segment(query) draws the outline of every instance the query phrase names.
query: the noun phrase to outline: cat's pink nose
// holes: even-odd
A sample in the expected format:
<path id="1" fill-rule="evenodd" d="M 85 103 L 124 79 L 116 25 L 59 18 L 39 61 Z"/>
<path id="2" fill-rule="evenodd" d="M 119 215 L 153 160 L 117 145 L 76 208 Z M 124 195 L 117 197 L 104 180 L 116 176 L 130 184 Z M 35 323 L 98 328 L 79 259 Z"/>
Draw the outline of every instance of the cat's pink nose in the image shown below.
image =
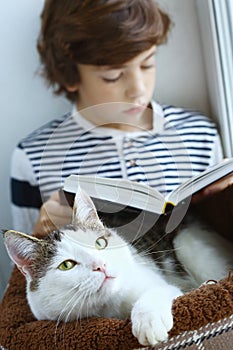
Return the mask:
<path id="1" fill-rule="evenodd" d="M 93 271 L 100 272 L 102 272 L 106 274 L 106 264 L 99 264 L 95 265 L 94 263 L 93 267 Z"/>

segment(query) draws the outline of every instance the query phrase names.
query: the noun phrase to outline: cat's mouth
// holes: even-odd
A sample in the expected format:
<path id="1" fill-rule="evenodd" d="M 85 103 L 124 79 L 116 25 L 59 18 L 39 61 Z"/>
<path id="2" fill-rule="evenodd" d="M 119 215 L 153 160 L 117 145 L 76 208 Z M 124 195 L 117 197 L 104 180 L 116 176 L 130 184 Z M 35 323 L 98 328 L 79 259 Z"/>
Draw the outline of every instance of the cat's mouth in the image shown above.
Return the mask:
<path id="1" fill-rule="evenodd" d="M 111 282 L 110 283 L 117 277 L 105 275 L 105 277 L 97 291 L 98 293 L 107 283 Z"/>

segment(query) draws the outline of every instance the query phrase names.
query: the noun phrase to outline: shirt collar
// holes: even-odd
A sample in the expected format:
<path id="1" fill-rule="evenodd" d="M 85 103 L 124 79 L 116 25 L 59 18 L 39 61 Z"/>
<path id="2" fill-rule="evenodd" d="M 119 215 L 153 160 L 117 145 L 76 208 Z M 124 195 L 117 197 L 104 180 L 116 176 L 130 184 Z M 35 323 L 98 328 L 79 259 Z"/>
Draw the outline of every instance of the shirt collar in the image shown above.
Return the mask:
<path id="1" fill-rule="evenodd" d="M 74 105 L 72 111 L 72 116 L 75 122 L 79 124 L 79 126 L 81 126 L 86 130 L 90 131 L 90 132 L 107 136 L 118 136 L 135 137 L 141 135 L 145 135 L 145 132 L 145 131 L 133 131 L 132 132 L 120 130 L 113 128 L 109 128 L 98 126 L 86 119 L 81 115 L 77 109 L 76 105 Z M 162 107 L 157 102 L 153 101 L 151 101 L 151 105 L 153 112 L 153 126 L 151 130 L 146 131 L 148 133 L 156 134 L 161 133 L 161 132 L 164 128 L 165 121 Z"/>

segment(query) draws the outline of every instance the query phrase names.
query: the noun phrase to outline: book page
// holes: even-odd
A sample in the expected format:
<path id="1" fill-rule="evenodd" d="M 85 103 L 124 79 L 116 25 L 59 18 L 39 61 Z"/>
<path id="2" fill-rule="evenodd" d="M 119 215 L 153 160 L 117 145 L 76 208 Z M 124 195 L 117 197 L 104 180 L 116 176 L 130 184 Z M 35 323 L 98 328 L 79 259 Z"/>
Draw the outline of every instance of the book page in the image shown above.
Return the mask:
<path id="1" fill-rule="evenodd" d="M 190 179 L 182 184 L 176 189 L 167 196 L 167 200 L 177 204 L 189 196 L 195 193 L 204 188 L 212 183 L 233 172 L 233 159 L 229 159 L 211 167 L 205 171 L 204 171 L 197 176 Z"/>
<path id="2" fill-rule="evenodd" d="M 103 200 L 107 200 L 112 202 L 134 207 L 157 213 L 161 213 L 164 205 L 165 199 L 161 193 L 155 189 L 146 185 L 123 179 L 116 179 L 99 177 L 79 175 L 70 175 L 65 181 L 63 190 L 69 192 L 76 193 L 79 185 L 89 196 L 95 198 L 99 198 Z"/>

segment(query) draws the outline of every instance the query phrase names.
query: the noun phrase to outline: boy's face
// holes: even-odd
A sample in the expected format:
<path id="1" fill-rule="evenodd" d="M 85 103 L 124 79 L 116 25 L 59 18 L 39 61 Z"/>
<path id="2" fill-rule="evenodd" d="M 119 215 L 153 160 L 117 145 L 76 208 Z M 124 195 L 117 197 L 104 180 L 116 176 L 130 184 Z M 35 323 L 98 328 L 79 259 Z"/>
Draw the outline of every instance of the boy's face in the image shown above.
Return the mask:
<path id="1" fill-rule="evenodd" d="M 152 97 L 155 85 L 155 53 L 156 47 L 152 46 L 149 50 L 144 51 L 129 61 L 122 65 L 116 66 L 99 66 L 78 64 L 80 76 L 80 83 L 76 86 L 67 89 L 71 91 L 77 91 L 77 106 L 80 112 L 88 119 L 98 125 L 104 124 L 121 123 L 128 123 L 142 125 L 142 120 L 148 112 L 147 107 Z"/>

